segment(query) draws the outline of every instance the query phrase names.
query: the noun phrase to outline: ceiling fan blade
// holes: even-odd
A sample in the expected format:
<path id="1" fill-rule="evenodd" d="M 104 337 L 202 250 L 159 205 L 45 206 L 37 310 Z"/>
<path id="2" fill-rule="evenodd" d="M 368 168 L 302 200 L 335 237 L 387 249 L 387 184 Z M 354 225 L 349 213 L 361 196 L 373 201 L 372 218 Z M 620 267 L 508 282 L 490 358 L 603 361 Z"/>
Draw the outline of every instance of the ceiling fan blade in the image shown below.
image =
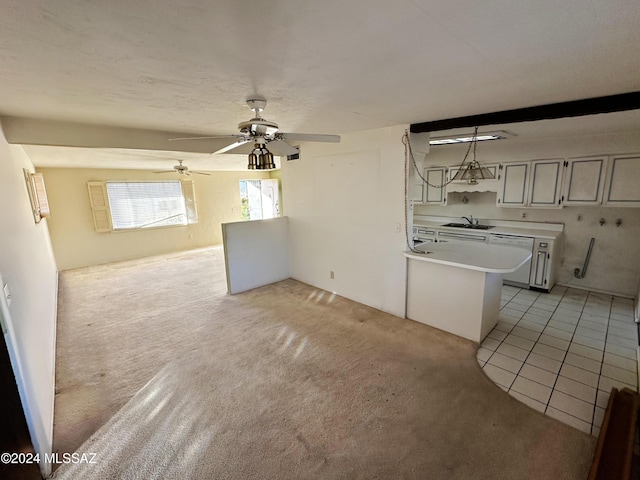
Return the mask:
<path id="1" fill-rule="evenodd" d="M 232 135 L 225 135 L 203 136 L 184 137 L 174 138 L 169 138 L 168 141 L 178 141 L 195 140 L 212 139 L 235 138 L 244 138 L 244 135 L 234 134 Z"/>
<path id="2" fill-rule="evenodd" d="M 243 140 L 240 140 L 233 143 L 214 152 L 212 153 L 215 154 L 229 153 L 232 151 L 240 147 L 241 147 L 250 142 L 251 141 L 247 139 L 243 136 Z"/>
<path id="3" fill-rule="evenodd" d="M 152 173 L 158 174 L 161 173 L 175 173 L 175 170 L 165 170 L 163 171 L 153 171 Z"/>
<path id="4" fill-rule="evenodd" d="M 198 171 L 193 171 L 190 173 L 192 173 L 200 175 L 205 175 L 209 176 L 211 174 L 209 173 Z"/>
<path id="5" fill-rule="evenodd" d="M 284 141 L 279 139 L 276 139 L 271 141 L 267 144 L 267 148 L 272 154 L 280 156 L 284 156 L 293 155 L 299 153 L 299 149 L 290 145 Z"/>
<path id="6" fill-rule="evenodd" d="M 280 133 L 277 138 L 287 141 L 306 141 L 321 142 L 340 143 L 340 135 L 310 134 L 288 133 Z"/>

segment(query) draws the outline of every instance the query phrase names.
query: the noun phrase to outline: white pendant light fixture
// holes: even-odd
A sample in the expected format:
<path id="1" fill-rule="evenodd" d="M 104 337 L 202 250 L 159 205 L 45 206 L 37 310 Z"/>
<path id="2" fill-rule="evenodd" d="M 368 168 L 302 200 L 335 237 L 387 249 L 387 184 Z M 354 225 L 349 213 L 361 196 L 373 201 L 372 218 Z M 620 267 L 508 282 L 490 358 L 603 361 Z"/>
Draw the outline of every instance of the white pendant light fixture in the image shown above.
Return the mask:
<path id="1" fill-rule="evenodd" d="M 472 185 L 477 185 L 478 180 L 495 179 L 495 175 L 488 169 L 480 164 L 476 158 L 476 150 L 478 139 L 478 127 L 475 127 L 473 136 L 471 138 L 473 153 L 473 159 L 466 165 L 463 164 L 452 180 L 457 181 L 463 180 Z"/>

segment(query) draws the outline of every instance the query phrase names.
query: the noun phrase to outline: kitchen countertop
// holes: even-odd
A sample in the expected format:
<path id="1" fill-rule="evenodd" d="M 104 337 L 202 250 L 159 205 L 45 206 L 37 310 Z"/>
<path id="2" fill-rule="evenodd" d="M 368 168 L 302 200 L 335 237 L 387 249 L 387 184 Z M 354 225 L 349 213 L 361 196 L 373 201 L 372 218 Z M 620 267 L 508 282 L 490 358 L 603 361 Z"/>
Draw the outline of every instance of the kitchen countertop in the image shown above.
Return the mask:
<path id="1" fill-rule="evenodd" d="M 414 226 L 418 226 L 443 230 L 458 232 L 471 232 L 480 233 L 501 234 L 522 236 L 553 240 L 562 235 L 563 228 L 563 224 L 552 224 L 544 225 L 545 229 L 539 224 L 535 224 L 535 228 L 525 226 L 501 225 L 493 223 L 501 223 L 488 220 L 480 220 L 480 225 L 492 225 L 494 228 L 486 229 L 478 229 L 455 227 L 447 227 L 442 225 L 452 222 L 459 222 L 463 224 L 464 220 L 457 219 L 451 220 L 444 219 L 439 221 L 414 220 Z"/>
<path id="2" fill-rule="evenodd" d="M 428 253 L 415 253 L 411 251 L 406 251 L 402 254 L 409 259 L 441 264 L 466 269 L 492 273 L 509 273 L 515 271 L 531 257 L 531 252 L 518 248 L 478 243 L 470 243 L 465 245 L 446 243 L 427 243 L 416 246 L 416 249 Z"/>

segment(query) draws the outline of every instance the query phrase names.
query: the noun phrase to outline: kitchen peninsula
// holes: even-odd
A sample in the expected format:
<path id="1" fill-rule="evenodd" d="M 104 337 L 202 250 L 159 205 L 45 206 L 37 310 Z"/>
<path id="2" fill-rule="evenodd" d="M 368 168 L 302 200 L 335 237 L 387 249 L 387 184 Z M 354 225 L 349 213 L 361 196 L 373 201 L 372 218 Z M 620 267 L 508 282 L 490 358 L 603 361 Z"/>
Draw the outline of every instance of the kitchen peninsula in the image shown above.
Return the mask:
<path id="1" fill-rule="evenodd" d="M 487 244 L 470 244 L 464 245 L 445 243 L 430 243 L 417 246 L 414 251 L 405 251 L 404 255 L 407 259 L 407 318 L 423 323 L 476 342 L 481 342 L 496 324 L 498 319 L 503 274 L 515 271 L 531 258 L 531 253 L 521 249 Z"/>

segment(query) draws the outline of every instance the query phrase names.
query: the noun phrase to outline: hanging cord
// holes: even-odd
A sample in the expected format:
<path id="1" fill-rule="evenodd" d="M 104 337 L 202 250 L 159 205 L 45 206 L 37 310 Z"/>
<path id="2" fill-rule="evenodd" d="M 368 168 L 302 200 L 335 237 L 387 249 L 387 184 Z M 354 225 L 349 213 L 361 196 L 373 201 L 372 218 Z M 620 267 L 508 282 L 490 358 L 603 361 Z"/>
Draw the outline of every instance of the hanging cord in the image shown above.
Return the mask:
<path id="1" fill-rule="evenodd" d="M 411 146 L 408 130 L 405 130 L 402 140 L 404 147 L 404 202 L 405 238 L 408 249 L 414 253 L 424 254 L 425 252 L 415 248 L 409 239 L 408 206 L 408 188 L 409 166 L 409 159 L 419 178 L 425 183 L 433 188 L 442 188 L 451 183 L 453 178 L 441 185 L 434 185 L 427 181 L 422 174 L 416 163 Z M 468 148 L 463 159 L 458 168 L 461 170 L 466 161 L 473 145 L 474 149 L 474 160 L 475 158 L 475 150 L 478 127 L 476 126 L 474 130 L 473 139 Z"/>
<path id="2" fill-rule="evenodd" d="M 401 141 L 405 146 L 405 161 L 409 158 L 419 178 L 428 185 L 433 188 L 443 188 L 452 182 L 454 178 L 452 178 L 440 185 L 436 185 L 429 182 L 422 174 L 416 163 L 411 146 L 409 137 L 409 133 L 406 129 Z M 470 143 L 463 159 L 457 168 L 462 169 L 467 160 L 472 147 L 474 147 L 474 160 L 475 158 L 475 149 L 478 127 L 476 126 L 474 130 L 473 139 Z"/>
<path id="3" fill-rule="evenodd" d="M 411 252 L 416 253 L 423 254 L 427 252 L 416 249 L 413 245 L 413 239 L 409 240 L 408 206 L 408 186 L 409 162 L 410 146 L 408 132 L 406 129 L 402 139 L 405 153 L 404 158 L 404 212 L 405 234 L 406 245 Z M 411 152 L 411 157 L 413 161 L 413 156 Z"/>

